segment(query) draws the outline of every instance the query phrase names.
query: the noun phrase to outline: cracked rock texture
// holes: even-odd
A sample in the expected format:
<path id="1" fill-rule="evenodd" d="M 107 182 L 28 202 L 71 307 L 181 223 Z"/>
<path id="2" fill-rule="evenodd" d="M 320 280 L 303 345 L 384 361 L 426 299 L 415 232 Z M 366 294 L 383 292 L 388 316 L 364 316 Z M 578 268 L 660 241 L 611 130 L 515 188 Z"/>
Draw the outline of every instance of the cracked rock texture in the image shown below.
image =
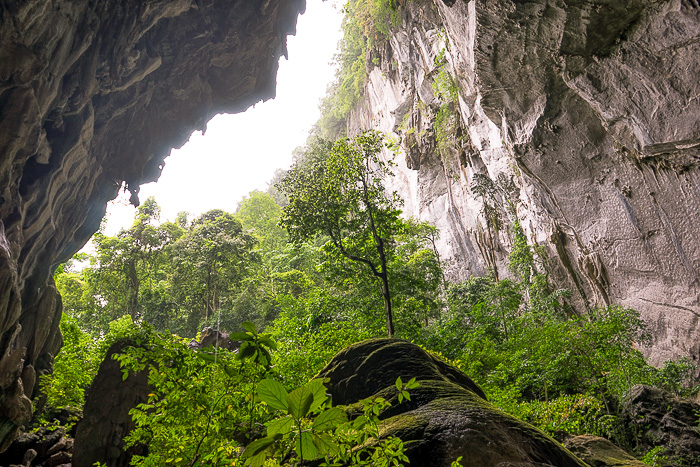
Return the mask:
<path id="1" fill-rule="evenodd" d="M 638 309 L 653 331 L 654 343 L 646 352 L 655 364 L 686 354 L 697 363 L 700 352 L 700 172 L 700 3 L 696 0 L 643 1 L 575 0 L 436 0 L 432 2 L 406 2 L 400 25 L 372 56 L 364 97 L 348 121 L 350 133 L 371 128 L 393 133 L 401 139 L 403 149 L 393 186 L 405 197 L 407 213 L 436 224 L 442 231 L 440 252 L 452 279 L 462 279 L 494 269 L 499 276 L 507 275 L 506 264 L 512 238 L 507 226 L 515 221 L 513 210 L 505 209 L 510 201 L 529 240 L 545 247 L 548 270 L 557 285 L 573 290 L 572 303 L 578 310 L 615 303 Z M 495 194 L 488 202 L 502 222 L 487 222 L 483 201 L 469 187 L 486 176 L 494 183 Z M 454 92 L 435 92 L 436 84 Z"/>
<path id="2" fill-rule="evenodd" d="M 219 112 L 241 112 L 257 101 L 274 97 L 278 58 L 286 53 L 286 36 L 295 30 L 297 15 L 305 9 L 305 0 L 21 0 L 0 0 L 0 452 L 9 445 L 18 427 L 29 420 L 32 410 L 31 398 L 38 375 L 47 372 L 62 342 L 58 327 L 61 305 L 51 277 L 55 267 L 80 249 L 99 226 L 107 201 L 114 198 L 122 186 L 131 191 L 136 202 L 139 184 L 157 179 L 170 148 L 182 146 L 194 130 L 205 128 L 207 120 Z"/>

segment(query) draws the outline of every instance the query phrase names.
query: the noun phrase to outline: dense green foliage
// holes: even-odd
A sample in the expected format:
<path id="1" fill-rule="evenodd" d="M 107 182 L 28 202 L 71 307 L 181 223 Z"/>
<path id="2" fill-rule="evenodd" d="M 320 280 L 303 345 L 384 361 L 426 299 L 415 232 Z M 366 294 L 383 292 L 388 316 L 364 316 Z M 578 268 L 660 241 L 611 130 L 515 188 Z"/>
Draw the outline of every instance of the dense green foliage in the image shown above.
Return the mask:
<path id="1" fill-rule="evenodd" d="M 40 424 L 53 424 L 57 410 L 65 409 L 72 411 L 80 411 L 85 401 L 85 390 L 92 381 L 110 346 L 118 340 L 140 335 L 140 330 L 132 321 L 130 315 L 125 315 L 121 318 L 108 324 L 108 332 L 96 338 L 80 329 L 78 321 L 65 313 L 61 318 L 60 328 L 63 335 L 64 344 L 54 361 L 54 370 L 52 375 L 42 375 L 39 379 L 40 392 L 42 393 L 42 404 L 48 408 L 40 414 L 39 419 Z"/>
<path id="2" fill-rule="evenodd" d="M 252 323 L 245 323 L 246 332 L 235 333 L 232 337 L 243 342 L 237 354 L 223 349 L 193 352 L 182 341 L 171 335 L 150 332 L 148 339 L 118 355 L 125 377 L 131 372 L 147 369 L 152 392 L 146 402 L 131 410 L 131 414 L 136 426 L 126 438 L 127 446 L 145 444 L 149 446 L 148 456 L 136 456 L 132 461 L 132 465 L 154 466 L 167 465 L 230 465 L 238 459 L 240 445 L 247 442 L 256 432 L 258 423 L 268 415 L 266 409 L 255 401 L 256 384 L 269 372 L 271 360 L 270 351 L 276 348 L 274 341 L 266 334 L 259 334 Z"/>
<path id="3" fill-rule="evenodd" d="M 132 227 L 110 237 L 98 232 L 93 238 L 95 254 L 88 257 L 83 254 L 61 269 L 54 279 L 63 298 L 64 311 L 78 321 L 82 328 L 97 336 L 108 331 L 108 323 L 128 313 L 134 322 L 144 320 L 160 330 L 170 330 L 186 337 L 191 337 L 206 324 L 213 324 L 219 308 L 231 309 L 233 301 L 238 297 L 244 279 L 248 277 L 261 258 L 254 250 L 257 239 L 245 231 L 240 221 L 232 214 L 219 210 L 209 211 L 188 223 L 184 213 L 176 222 L 159 223 L 159 208 L 154 199 L 149 198 L 138 210 Z"/>
<path id="4" fill-rule="evenodd" d="M 82 255 L 57 270 L 56 283 L 63 295 L 66 314 L 61 325 L 66 345 L 56 359 L 54 375 L 41 379 L 49 420 L 52 409 L 81 406 L 83 395 L 109 345 L 120 337 L 136 337 L 141 344 L 119 356 L 125 372 L 148 368 L 153 391 L 148 401 L 131 411 L 137 427 L 126 441 L 151 445 L 149 456 L 134 458 L 135 465 L 291 465 L 298 459 L 326 457 L 329 464 L 340 460 L 358 465 L 401 465 L 402 443 L 394 438 L 357 458 L 353 448 L 378 435 L 383 401 L 365 401 L 365 422 L 352 427 L 327 403 L 301 403 L 320 389 L 309 382 L 333 355 L 349 344 L 384 333 L 384 297 L 367 264 L 342 253 L 376 262 L 379 255 L 366 211 L 377 209 L 376 228 L 385 245 L 386 262 L 373 267 L 387 272 L 398 336 L 409 339 L 458 366 L 482 386 L 494 404 L 554 435 L 590 433 L 606 436 L 624 445 L 631 435 L 616 421 L 621 401 L 633 385 L 643 383 L 662 387 L 680 395 L 689 395 L 694 368 L 687 360 L 672 361 L 659 370 L 647 364 L 638 349 L 650 341 L 645 324 L 635 311 L 617 305 L 576 314 L 566 303 L 567 291 L 551 288 L 546 272 L 547 261 L 540 248 L 529 244 L 508 199 L 513 189 L 503 180 L 478 184 L 503 226 L 509 221 L 512 246 L 505 280 L 493 273 L 450 285 L 445 281 L 435 246 L 439 233 L 430 224 L 399 218 L 398 201 L 380 185 L 389 169 L 377 156 L 382 141 L 377 134 L 332 143 L 319 139 L 300 153 L 297 165 L 281 183 L 285 208 L 280 207 L 269 193 L 255 192 L 242 201 L 235 215 L 213 210 L 188 223 L 184 214 L 175 222 L 157 223 L 157 204 L 151 200 L 140 209 L 132 227 L 113 237 L 97 234 L 95 255 Z M 184 342 L 203 326 L 218 322 L 227 330 L 246 329 L 231 336 L 244 343 L 239 352 L 188 349 Z M 277 407 L 269 398 L 271 389 L 298 402 Z"/>

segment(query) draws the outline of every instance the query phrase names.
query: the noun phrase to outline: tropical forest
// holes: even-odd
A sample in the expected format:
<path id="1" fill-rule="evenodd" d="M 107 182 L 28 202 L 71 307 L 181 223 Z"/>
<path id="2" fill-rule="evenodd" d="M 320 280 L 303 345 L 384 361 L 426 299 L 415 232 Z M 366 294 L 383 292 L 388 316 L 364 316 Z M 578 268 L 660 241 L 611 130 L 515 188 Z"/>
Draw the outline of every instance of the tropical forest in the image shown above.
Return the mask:
<path id="1" fill-rule="evenodd" d="M 94 58 L 74 58 L 82 69 L 62 80 L 61 101 L 44 119 L 36 149 L 16 186 L 24 207 L 9 214 L 12 196 L 0 191 L 0 249 L 13 285 L 0 295 L 2 405 L 0 465 L 34 466 L 379 466 L 590 466 L 700 466 L 700 405 L 698 379 L 698 230 L 692 213 L 698 213 L 697 54 L 700 20 L 697 1 L 625 2 L 582 1 L 350 0 L 342 3 L 342 37 L 335 57 L 336 75 L 320 105 L 320 118 L 288 168 L 277 170 L 265 188 L 249 192 L 230 213 L 223 209 L 166 218 L 156 197 L 138 198 L 138 185 L 163 168 L 158 150 L 184 144 L 185 133 L 206 122 L 191 109 L 238 111 L 275 94 L 255 61 L 286 55 L 286 36 L 305 2 L 149 2 L 149 6 L 75 6 L 66 23 L 88 21 L 101 37 L 131 45 L 96 48 Z M 137 206 L 131 225 L 108 234 L 103 205 L 120 190 Z M 0 33 L 7 18 L 44 18 L 50 10 L 28 10 L 0 1 Z M 174 103 L 154 118 L 149 109 L 161 101 Z M 79 90 L 96 92 L 78 109 Z M 46 31 L 63 28 L 64 22 L 45 23 Z M 150 151 L 143 159 L 132 140 Z M 93 158 L 101 169 L 83 169 Z M 176 57 L 192 66 L 169 65 Z M 0 86 L 0 104 L 10 102 Z"/>

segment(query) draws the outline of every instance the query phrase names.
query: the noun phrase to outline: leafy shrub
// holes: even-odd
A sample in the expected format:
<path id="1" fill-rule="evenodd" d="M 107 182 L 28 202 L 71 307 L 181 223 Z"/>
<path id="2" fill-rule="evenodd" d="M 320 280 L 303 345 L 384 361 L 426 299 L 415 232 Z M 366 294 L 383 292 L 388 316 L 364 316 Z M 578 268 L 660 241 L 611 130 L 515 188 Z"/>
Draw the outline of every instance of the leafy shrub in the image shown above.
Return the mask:
<path id="1" fill-rule="evenodd" d="M 362 415 L 350 420 L 347 414 L 348 408 L 343 406 L 331 407 L 322 379 L 315 379 L 288 393 L 280 383 L 267 378 L 258 384 L 258 394 L 261 400 L 274 409 L 282 412 L 283 416 L 267 423 L 267 436 L 254 441 L 243 452 L 242 457 L 249 459 L 248 466 L 262 467 L 270 455 L 279 460 L 284 459 L 284 465 L 298 465 L 298 461 L 311 461 L 322 458 L 326 461 L 321 465 L 345 465 L 398 466 L 407 461 L 401 439 L 391 436 L 382 438 L 380 416 L 391 404 L 382 397 L 361 400 Z M 399 403 L 410 398 L 409 390 L 420 386 L 414 378 L 404 384 L 399 377 L 396 382 Z"/>
<path id="2" fill-rule="evenodd" d="M 223 349 L 205 349 L 194 351 L 188 348 L 183 341 L 171 335 L 150 334 L 147 345 L 130 347 L 115 357 L 120 362 L 125 379 L 130 372 L 148 371 L 149 385 L 153 388 L 148 400 L 130 411 L 135 427 L 125 438 L 127 447 L 144 443 L 150 449 L 147 456 L 133 456 L 132 465 L 153 466 L 167 465 L 178 466 L 190 466 L 199 463 L 207 465 L 240 465 L 238 458 L 241 445 L 255 436 L 268 416 L 266 407 L 255 402 L 255 386 L 268 372 L 271 361 L 270 351 L 277 347 L 274 340 L 265 334 L 259 334 L 252 323 L 243 323 L 246 331 L 231 334 L 231 338 L 243 342 L 237 354 Z"/>
<path id="3" fill-rule="evenodd" d="M 512 389 L 496 389 L 489 392 L 488 397 L 493 403 L 515 416 L 536 426 L 556 438 L 560 438 L 563 433 L 574 435 L 591 434 L 604 437 L 611 437 L 617 428 L 617 420 L 615 416 L 608 414 L 604 405 L 599 398 L 582 394 L 564 395 L 550 401 L 520 401 L 521 397 L 517 390 Z"/>
<path id="4" fill-rule="evenodd" d="M 351 344 L 368 338 L 383 335 L 380 327 L 374 332 L 363 328 L 350 321 L 342 321 L 330 320 L 326 322 L 316 323 L 312 315 L 294 315 L 286 309 L 268 331 L 277 342 L 278 348 L 273 355 L 273 370 L 279 380 L 289 387 L 296 387 L 311 379 L 341 350 Z"/>
<path id="5" fill-rule="evenodd" d="M 54 368 L 51 374 L 40 376 L 39 381 L 40 392 L 46 399 L 46 413 L 41 421 L 47 423 L 47 418 L 54 409 L 80 409 L 85 403 L 84 397 L 85 389 L 89 386 L 97 372 L 106 352 L 113 343 L 123 338 L 138 336 L 145 332 L 143 328 L 134 324 L 128 314 L 108 324 L 109 332 L 97 339 L 80 328 L 76 319 L 64 313 L 61 318 L 60 327 L 64 342 L 63 346 L 54 361 Z"/>

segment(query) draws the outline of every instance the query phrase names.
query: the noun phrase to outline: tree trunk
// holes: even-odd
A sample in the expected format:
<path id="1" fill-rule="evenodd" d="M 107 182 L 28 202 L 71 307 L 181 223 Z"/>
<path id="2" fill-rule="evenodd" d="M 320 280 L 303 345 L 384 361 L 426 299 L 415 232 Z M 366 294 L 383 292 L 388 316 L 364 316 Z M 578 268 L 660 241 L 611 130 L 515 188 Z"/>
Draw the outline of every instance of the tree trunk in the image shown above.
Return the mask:
<path id="1" fill-rule="evenodd" d="M 384 300 L 384 304 L 386 313 L 386 317 L 388 336 L 389 338 L 393 337 L 394 332 L 393 315 L 389 286 L 387 275 L 385 269 L 383 273 L 380 277 L 382 281 L 382 292 Z"/>
<path id="2" fill-rule="evenodd" d="M 131 261 L 127 263 L 127 275 L 129 280 L 131 292 L 129 299 L 128 305 L 128 313 L 131 317 L 134 322 L 137 320 L 138 316 L 138 298 L 140 286 L 140 282 L 138 276 L 135 264 Z"/>

